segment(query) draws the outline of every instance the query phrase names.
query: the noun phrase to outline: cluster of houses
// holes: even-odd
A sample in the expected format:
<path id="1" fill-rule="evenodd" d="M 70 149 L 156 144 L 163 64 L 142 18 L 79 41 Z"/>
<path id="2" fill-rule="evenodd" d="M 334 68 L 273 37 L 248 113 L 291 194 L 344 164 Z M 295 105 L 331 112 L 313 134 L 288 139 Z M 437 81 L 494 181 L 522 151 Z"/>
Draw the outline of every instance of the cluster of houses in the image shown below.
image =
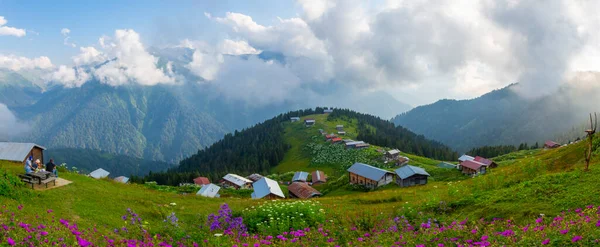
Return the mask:
<path id="1" fill-rule="evenodd" d="M 226 174 L 220 182 L 221 186 L 211 183 L 209 179 L 205 177 L 199 177 L 193 180 L 195 184 L 202 186 L 196 195 L 213 198 L 221 196 L 218 193 L 221 187 L 236 189 L 253 189 L 251 196 L 254 199 L 271 199 L 286 198 L 279 184 L 284 182 L 282 181 L 278 182 L 269 178 L 263 176 L 259 174 L 254 174 L 244 177 L 234 174 Z M 305 172 L 295 172 L 290 185 L 288 186 L 289 196 L 293 198 L 297 198 L 306 199 L 321 196 L 322 194 L 310 185 L 326 183 L 327 178 L 323 171 L 316 170 L 312 174 L 312 182 L 309 184 L 308 177 L 309 173 Z"/>
<path id="2" fill-rule="evenodd" d="M 407 165 L 398 168 L 393 172 L 362 163 L 355 163 L 347 170 L 349 173 L 349 183 L 363 186 L 367 188 L 374 189 L 394 182 L 401 187 L 407 187 L 417 185 L 422 185 L 426 184 L 430 174 L 426 172 L 423 168 Z"/>
<path id="3" fill-rule="evenodd" d="M 458 158 L 460 163 L 455 167 L 458 169 L 464 174 L 470 175 L 481 174 L 485 174 L 488 169 L 497 167 L 498 164 L 488 159 L 479 156 L 473 157 L 465 154 Z"/>
<path id="4" fill-rule="evenodd" d="M 370 144 L 366 143 L 363 141 L 357 141 L 350 139 L 343 139 L 339 136 L 347 134 L 346 133 L 343 128 L 343 125 L 337 125 L 336 128 L 338 135 L 337 135 L 333 133 L 328 134 L 327 132 L 322 129 L 319 129 L 320 134 L 324 136 L 326 141 L 330 142 L 334 144 L 344 144 L 344 146 L 348 149 L 362 149 L 370 147 Z"/>

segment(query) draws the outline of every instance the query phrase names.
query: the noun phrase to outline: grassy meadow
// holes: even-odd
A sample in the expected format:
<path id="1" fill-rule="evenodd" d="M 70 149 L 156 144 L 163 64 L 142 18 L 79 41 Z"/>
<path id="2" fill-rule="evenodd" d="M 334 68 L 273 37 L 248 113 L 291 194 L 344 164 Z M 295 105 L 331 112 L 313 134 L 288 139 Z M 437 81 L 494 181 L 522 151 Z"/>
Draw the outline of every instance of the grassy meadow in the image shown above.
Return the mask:
<path id="1" fill-rule="evenodd" d="M 160 191 L 144 185 L 118 183 L 107 179 L 97 180 L 71 172 L 61 172 L 60 177 L 74 182 L 66 186 L 45 191 L 34 191 L 21 184 L 0 183 L 0 227 L 0 246 L 25 245 L 46 245 L 87 246 L 96 245 L 119 246 L 146 246 L 150 243 L 163 246 L 261 246 L 265 245 L 288 246 L 486 246 L 542 246 L 586 246 L 596 244 L 600 236 L 600 223 L 598 207 L 600 203 L 600 165 L 595 155 L 589 172 L 583 171 L 583 155 L 586 145 L 582 142 L 552 150 L 526 150 L 494 158 L 501 165 L 487 174 L 472 178 L 460 175 L 457 170 L 434 167 L 440 161 L 409 155 L 411 163 L 425 168 L 433 175 L 427 185 L 407 188 L 400 188 L 392 184 L 374 191 L 366 192 L 346 189 L 347 177 L 334 175 L 327 183 L 315 188 L 330 191 L 324 197 L 310 200 L 285 199 L 276 201 L 254 200 L 239 194 L 223 192 L 223 198 L 212 199 L 169 191 Z M 330 167 L 310 167 L 311 158 L 303 147 L 322 128 L 331 133 L 337 124 L 343 124 L 352 139 L 352 122 L 330 123 L 325 121 L 325 115 L 317 115 L 317 126 L 307 128 L 300 122 L 286 125 L 286 138 L 293 145 L 281 165 L 274 169 L 274 174 L 300 170 L 311 171 L 316 168 L 335 174 L 335 169 Z M 0 162 L 1 174 L 7 177 L 21 173 L 22 167 L 13 163 Z M 242 227 L 238 224 L 240 219 L 247 224 Z M 45 226 L 54 230 L 43 233 Z"/>

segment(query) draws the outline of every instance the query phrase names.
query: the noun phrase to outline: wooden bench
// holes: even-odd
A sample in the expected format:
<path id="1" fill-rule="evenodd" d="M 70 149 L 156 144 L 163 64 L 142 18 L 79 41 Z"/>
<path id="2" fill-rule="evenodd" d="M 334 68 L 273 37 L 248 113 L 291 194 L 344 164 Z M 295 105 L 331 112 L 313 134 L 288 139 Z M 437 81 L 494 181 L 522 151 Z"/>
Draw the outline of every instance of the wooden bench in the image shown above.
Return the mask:
<path id="1" fill-rule="evenodd" d="M 34 187 L 35 182 L 36 184 L 36 178 L 33 177 L 27 174 L 19 174 L 21 175 L 17 175 L 22 179 L 20 180 L 26 183 L 31 184 L 32 190 Z"/>
<path id="2" fill-rule="evenodd" d="M 41 184 L 45 184 L 46 186 L 46 188 L 48 188 L 48 184 L 49 182 L 53 182 L 53 185 L 56 186 L 56 178 L 57 177 L 51 176 L 46 179 L 40 181 Z"/>

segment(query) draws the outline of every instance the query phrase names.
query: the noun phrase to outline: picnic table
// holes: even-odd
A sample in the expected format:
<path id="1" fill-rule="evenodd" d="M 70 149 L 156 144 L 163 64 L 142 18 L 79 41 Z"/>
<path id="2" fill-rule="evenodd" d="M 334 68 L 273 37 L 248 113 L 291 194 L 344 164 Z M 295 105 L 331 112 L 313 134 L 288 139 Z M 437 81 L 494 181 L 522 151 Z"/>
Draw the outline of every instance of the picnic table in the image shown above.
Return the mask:
<path id="1" fill-rule="evenodd" d="M 45 184 L 47 188 L 48 187 L 48 183 L 53 181 L 55 186 L 56 184 L 56 178 L 53 174 L 52 172 L 44 171 L 40 171 L 36 172 L 27 173 L 24 175 L 20 175 L 20 178 L 21 176 L 23 182 L 26 182 L 31 184 L 33 189 L 33 187 L 37 180 L 38 185 Z"/>

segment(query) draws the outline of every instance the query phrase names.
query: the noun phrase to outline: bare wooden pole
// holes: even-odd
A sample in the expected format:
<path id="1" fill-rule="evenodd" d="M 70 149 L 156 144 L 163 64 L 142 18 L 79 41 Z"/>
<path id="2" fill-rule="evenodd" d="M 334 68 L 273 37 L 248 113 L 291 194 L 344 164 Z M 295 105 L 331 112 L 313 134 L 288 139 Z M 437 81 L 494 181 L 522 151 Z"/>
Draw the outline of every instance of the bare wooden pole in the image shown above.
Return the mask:
<path id="1" fill-rule="evenodd" d="M 585 159 L 586 164 L 585 168 L 585 172 L 589 170 L 589 164 L 591 159 L 593 146 L 593 140 L 597 127 L 597 116 L 595 112 L 594 115 L 594 120 L 592 123 L 592 116 L 590 112 L 590 129 L 586 130 L 588 142 L 588 148 Z"/>

